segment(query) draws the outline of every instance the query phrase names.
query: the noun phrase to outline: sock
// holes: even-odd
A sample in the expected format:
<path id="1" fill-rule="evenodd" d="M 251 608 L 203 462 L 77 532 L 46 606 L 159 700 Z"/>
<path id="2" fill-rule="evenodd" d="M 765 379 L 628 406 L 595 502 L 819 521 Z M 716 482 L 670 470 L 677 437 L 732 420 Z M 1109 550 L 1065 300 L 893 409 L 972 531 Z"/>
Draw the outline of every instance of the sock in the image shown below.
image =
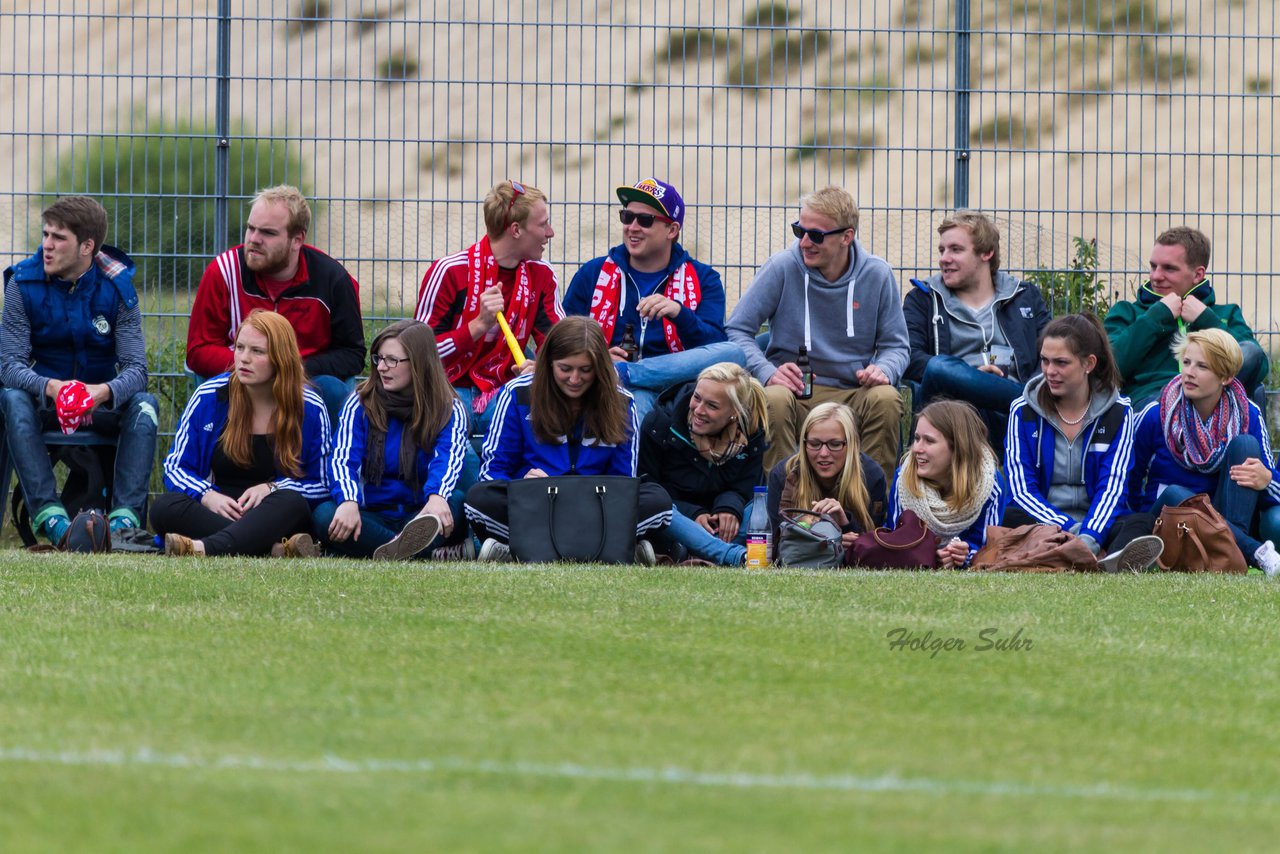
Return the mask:
<path id="1" fill-rule="evenodd" d="M 137 527 L 132 519 L 129 516 L 121 515 L 119 516 L 113 516 L 109 521 L 109 531 L 116 532 L 132 529 Z"/>
<path id="2" fill-rule="evenodd" d="M 60 515 L 53 515 L 46 520 L 43 526 L 45 534 L 53 544 L 57 545 L 61 542 L 69 527 L 70 521 L 66 516 Z"/>

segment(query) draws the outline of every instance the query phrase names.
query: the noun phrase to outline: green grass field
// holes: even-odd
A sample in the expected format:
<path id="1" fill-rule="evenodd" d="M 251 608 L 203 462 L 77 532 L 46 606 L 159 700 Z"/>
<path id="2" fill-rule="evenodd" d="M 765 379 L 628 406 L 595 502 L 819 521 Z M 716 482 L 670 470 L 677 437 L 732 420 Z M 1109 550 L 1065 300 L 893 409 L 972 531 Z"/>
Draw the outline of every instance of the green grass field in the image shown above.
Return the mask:
<path id="1" fill-rule="evenodd" d="M 1261 578 L 930 575 L 620 568 L 381 568 L 343 561 L 251 561 L 34 555 L 0 552 L 0 843 L 6 851 L 456 851 L 1267 850 L 1280 838 L 1280 587 Z M 961 638 L 964 650 L 893 649 L 890 634 L 898 628 L 933 639 Z M 986 637 L 1017 638 L 1019 649 L 980 649 Z"/>

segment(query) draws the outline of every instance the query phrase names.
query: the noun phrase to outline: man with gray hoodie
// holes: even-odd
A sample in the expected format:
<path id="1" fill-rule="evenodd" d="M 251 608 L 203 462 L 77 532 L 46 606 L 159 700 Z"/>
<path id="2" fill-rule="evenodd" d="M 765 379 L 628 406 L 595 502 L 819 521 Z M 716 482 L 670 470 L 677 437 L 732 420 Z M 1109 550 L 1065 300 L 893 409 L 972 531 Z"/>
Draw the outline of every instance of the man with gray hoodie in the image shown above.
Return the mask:
<path id="1" fill-rule="evenodd" d="M 855 239 L 859 216 L 853 197 L 841 188 L 827 187 L 801 199 L 799 219 L 791 225 L 798 242 L 768 259 L 738 303 L 726 328 L 729 339 L 743 348 L 749 370 L 765 386 L 772 436 L 764 462 L 766 471 L 797 452 L 799 431 L 807 414 L 815 405 L 832 400 L 847 404 L 854 412 L 863 452 L 876 461 L 888 475 L 896 469 L 902 406 L 897 387 L 908 362 L 909 346 L 899 287 L 888 262 L 867 252 Z M 812 371 L 812 396 L 802 400 L 805 384 L 797 361 L 802 344 L 807 351 Z M 764 352 L 755 339 L 766 320 L 771 336 Z"/>
<path id="2" fill-rule="evenodd" d="M 973 404 L 990 428 L 992 444 L 1002 452 L 1009 407 L 1022 394 L 1025 383 L 1039 372 L 1038 336 L 1050 320 L 1050 312 L 1037 288 L 1000 271 L 999 231 L 993 222 L 981 213 L 962 210 L 944 219 L 938 228 L 939 272 L 926 281 L 914 279 L 902 305 L 912 349 L 904 378 L 916 385 L 913 400 L 916 409 L 936 398 L 962 400 Z"/>

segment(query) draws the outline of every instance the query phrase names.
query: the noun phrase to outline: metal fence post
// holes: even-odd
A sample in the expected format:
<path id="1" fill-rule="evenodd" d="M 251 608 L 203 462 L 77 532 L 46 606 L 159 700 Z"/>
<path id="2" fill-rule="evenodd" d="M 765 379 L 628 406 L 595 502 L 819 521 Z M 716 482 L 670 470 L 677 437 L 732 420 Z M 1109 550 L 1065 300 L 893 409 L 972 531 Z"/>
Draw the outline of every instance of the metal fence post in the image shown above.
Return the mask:
<path id="1" fill-rule="evenodd" d="M 217 40 L 217 73 L 215 103 L 215 130 L 217 141 L 215 149 L 215 186 L 213 190 L 215 197 L 213 253 L 217 255 L 228 247 L 230 110 L 230 84 L 231 0 L 218 0 Z"/>
<path id="2" fill-rule="evenodd" d="M 955 96 L 956 100 L 954 202 L 955 210 L 969 207 L 970 122 L 970 0 L 958 0 L 955 4 Z"/>

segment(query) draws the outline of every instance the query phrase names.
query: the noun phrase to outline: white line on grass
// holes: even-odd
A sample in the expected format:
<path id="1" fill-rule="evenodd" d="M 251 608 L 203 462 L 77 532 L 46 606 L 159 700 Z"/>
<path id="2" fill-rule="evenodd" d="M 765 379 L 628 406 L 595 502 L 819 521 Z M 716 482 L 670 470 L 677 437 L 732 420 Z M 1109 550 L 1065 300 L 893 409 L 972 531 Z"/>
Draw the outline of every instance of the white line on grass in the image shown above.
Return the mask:
<path id="1" fill-rule="evenodd" d="M 870 793 L 904 793 L 1123 800 L 1149 802 L 1233 802 L 1255 804 L 1280 804 L 1280 796 L 1195 789 L 1144 788 L 1118 784 L 1064 785 L 1032 784 L 1004 781 L 975 781 L 900 777 L 892 773 L 878 776 L 698 772 L 679 768 L 614 768 L 565 763 L 506 762 L 449 758 L 406 760 L 380 759 L 349 759 L 330 755 L 316 760 L 293 760 L 234 755 L 209 758 L 159 752 L 144 747 L 134 750 L 98 749 L 83 751 L 52 751 L 15 747 L 0 749 L 0 762 L 95 767 L 162 767 L 208 770 L 250 770 L 267 772 L 360 774 L 365 773 L 431 774 L 445 772 L 632 783 L 654 783 L 718 788 L 811 790 Z"/>

